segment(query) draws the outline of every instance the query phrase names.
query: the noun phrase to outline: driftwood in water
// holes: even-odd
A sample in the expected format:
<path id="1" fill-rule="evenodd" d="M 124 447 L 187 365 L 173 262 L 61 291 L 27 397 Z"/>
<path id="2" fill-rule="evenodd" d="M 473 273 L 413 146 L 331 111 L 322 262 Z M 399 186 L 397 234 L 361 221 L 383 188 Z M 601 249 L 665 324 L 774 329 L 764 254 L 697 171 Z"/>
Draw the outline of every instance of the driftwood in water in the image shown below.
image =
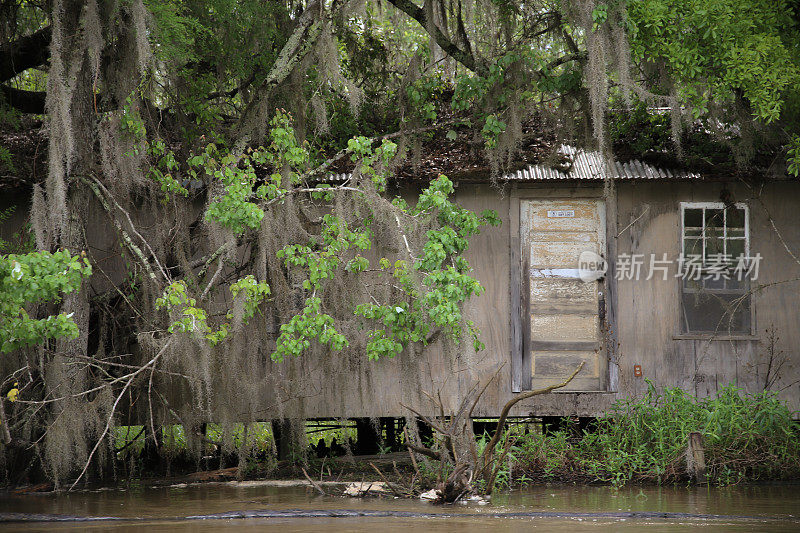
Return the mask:
<path id="1" fill-rule="evenodd" d="M 477 385 L 470 390 L 448 423 L 444 414 L 444 407 L 441 401 L 429 396 L 441 414 L 439 417 L 427 417 L 411 407 L 402 406 L 411 411 L 438 433 L 442 449 L 436 450 L 410 442 L 406 432 L 406 445 L 410 452 L 418 453 L 440 462 L 439 479 L 435 490 L 438 496 L 438 502 L 449 503 L 457 501 L 475 491 L 472 485 L 473 480 L 481 479 L 486 480 L 481 492 L 487 496 L 492 492 L 499 472 L 513 442 L 509 439 L 498 453 L 496 449 L 501 439 L 510 410 L 519 402 L 525 399 L 544 394 L 563 387 L 570 383 L 583 367 L 585 363 L 581 363 L 568 379 L 562 382 L 543 388 L 519 394 L 507 402 L 502 410 L 493 435 L 481 453 L 477 452 L 474 436 L 469 423 L 474 409 L 483 393 L 497 374 L 496 372 L 472 400 L 473 395 L 477 389 Z M 452 472 L 444 479 L 442 475 L 444 463 L 453 464 Z M 460 450 L 456 443 L 462 443 L 468 450 Z M 467 411 L 470 400 L 473 406 Z"/>

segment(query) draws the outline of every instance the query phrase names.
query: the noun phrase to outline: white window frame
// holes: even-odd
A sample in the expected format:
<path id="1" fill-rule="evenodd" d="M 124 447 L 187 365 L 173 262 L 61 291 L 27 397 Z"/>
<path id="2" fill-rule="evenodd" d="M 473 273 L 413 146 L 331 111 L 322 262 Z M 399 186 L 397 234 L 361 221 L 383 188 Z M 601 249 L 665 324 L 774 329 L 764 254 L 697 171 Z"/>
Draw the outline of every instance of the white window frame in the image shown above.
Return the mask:
<path id="1" fill-rule="evenodd" d="M 750 325 L 750 331 L 746 333 L 720 334 L 704 332 L 682 332 L 675 335 L 675 339 L 709 339 L 714 340 L 747 339 L 751 340 L 755 338 L 755 311 L 752 296 L 749 303 Z M 722 202 L 680 202 L 680 245 L 681 255 L 685 258 L 685 209 L 725 209 L 726 205 Z M 750 257 L 750 229 L 749 208 L 745 203 L 737 202 L 733 206 L 744 210 L 744 239 L 745 243 L 744 252 L 744 257 Z M 703 265 L 705 265 L 705 217 L 703 213 L 703 225 L 701 236 L 703 241 L 702 252 Z M 727 241 L 727 211 L 725 215 L 723 238 Z M 679 297 L 683 300 L 683 280 L 679 280 Z M 679 306 L 683 314 L 683 302 Z"/>
<path id="2" fill-rule="evenodd" d="M 685 209 L 722 209 L 724 214 L 723 229 L 723 242 L 725 247 L 727 247 L 727 212 L 726 205 L 721 202 L 680 202 L 680 218 L 681 230 L 680 234 L 681 244 L 681 255 L 685 258 Z M 744 239 L 745 243 L 744 252 L 744 257 L 750 257 L 750 242 L 749 211 L 748 206 L 744 203 L 739 202 L 734 204 L 736 208 L 744 210 Z M 702 264 L 706 265 L 705 250 L 706 233 L 705 216 L 703 213 L 703 225 L 701 233 L 701 238 L 703 243 L 702 250 Z"/>

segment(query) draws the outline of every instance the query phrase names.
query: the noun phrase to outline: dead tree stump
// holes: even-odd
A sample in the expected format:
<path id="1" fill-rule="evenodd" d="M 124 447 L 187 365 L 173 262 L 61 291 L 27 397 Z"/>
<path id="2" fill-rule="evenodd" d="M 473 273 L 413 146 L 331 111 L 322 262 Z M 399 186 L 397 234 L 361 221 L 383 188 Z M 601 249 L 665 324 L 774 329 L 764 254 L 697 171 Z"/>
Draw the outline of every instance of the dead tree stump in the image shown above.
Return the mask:
<path id="1" fill-rule="evenodd" d="M 706 467 L 702 434 L 698 432 L 691 432 L 688 436 L 687 448 L 686 452 L 687 472 L 698 483 L 705 481 Z"/>

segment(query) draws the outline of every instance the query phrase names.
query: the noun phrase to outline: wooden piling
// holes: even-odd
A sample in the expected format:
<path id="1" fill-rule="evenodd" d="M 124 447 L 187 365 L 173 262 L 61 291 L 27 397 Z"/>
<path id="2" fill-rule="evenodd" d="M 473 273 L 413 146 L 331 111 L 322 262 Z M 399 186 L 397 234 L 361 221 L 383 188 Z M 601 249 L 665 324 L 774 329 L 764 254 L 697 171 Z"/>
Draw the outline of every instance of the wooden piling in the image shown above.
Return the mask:
<path id="1" fill-rule="evenodd" d="M 702 434 L 698 432 L 691 432 L 688 436 L 687 448 L 686 452 L 687 472 L 693 477 L 696 482 L 701 483 L 705 481 L 706 466 L 705 462 L 703 441 Z"/>

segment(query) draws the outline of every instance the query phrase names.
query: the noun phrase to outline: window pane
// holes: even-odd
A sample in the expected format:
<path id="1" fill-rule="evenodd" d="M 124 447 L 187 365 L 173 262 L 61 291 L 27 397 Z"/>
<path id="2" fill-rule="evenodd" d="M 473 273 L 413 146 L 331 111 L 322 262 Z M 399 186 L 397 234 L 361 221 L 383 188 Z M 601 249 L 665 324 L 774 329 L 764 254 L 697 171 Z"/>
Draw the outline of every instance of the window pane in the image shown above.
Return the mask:
<path id="1" fill-rule="evenodd" d="M 727 236 L 730 237 L 735 237 L 744 238 L 745 235 L 744 228 L 730 228 L 730 226 L 727 230 Z"/>
<path id="2" fill-rule="evenodd" d="M 724 209 L 705 209 L 705 222 L 706 228 L 712 227 L 717 228 L 724 228 Z"/>
<path id="3" fill-rule="evenodd" d="M 702 256 L 702 239 L 696 238 L 685 238 L 684 241 L 684 255 L 687 256 L 693 255 Z"/>
<path id="4" fill-rule="evenodd" d="M 750 299 L 746 298 L 742 303 L 736 302 L 740 295 L 720 295 L 704 293 L 688 293 L 683 295 L 683 324 L 684 332 L 715 333 L 720 335 L 733 334 L 750 334 Z"/>
<path id="5" fill-rule="evenodd" d="M 729 208 L 726 214 L 727 218 L 726 223 L 729 228 L 741 228 L 743 232 L 745 217 L 745 210 L 738 208 Z"/>
<path id="6" fill-rule="evenodd" d="M 703 209 L 685 209 L 684 214 L 684 227 L 702 227 L 703 223 Z"/>
<path id="7" fill-rule="evenodd" d="M 745 239 L 729 239 L 727 242 L 727 254 L 735 261 L 739 256 L 744 255 L 745 251 Z"/>
<path id="8" fill-rule="evenodd" d="M 714 228 L 706 227 L 706 234 L 705 244 L 706 254 L 706 260 L 709 260 L 710 256 L 724 253 L 723 242 L 723 228 Z"/>
<path id="9" fill-rule="evenodd" d="M 730 279 L 726 280 L 726 289 L 730 291 L 739 291 L 742 295 L 749 290 L 749 283 L 747 279 L 738 280 L 736 276 L 732 275 Z"/>
<path id="10" fill-rule="evenodd" d="M 684 236 L 695 236 L 700 237 L 702 234 L 702 228 L 687 227 L 685 228 L 684 229 Z"/>

